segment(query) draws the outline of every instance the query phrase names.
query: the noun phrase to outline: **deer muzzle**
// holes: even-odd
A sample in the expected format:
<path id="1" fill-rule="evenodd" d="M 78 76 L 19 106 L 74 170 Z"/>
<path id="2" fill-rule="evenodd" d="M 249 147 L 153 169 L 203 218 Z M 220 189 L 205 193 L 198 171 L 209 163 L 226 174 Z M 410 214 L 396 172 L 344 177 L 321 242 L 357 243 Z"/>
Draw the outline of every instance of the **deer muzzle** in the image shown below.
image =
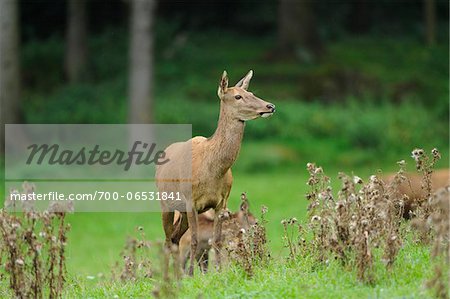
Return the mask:
<path id="1" fill-rule="evenodd" d="M 266 118 L 272 116 L 275 111 L 276 111 L 275 106 L 275 105 L 270 103 L 266 105 L 266 107 L 268 110 L 269 111 L 261 112 L 259 113 L 261 117 Z"/>

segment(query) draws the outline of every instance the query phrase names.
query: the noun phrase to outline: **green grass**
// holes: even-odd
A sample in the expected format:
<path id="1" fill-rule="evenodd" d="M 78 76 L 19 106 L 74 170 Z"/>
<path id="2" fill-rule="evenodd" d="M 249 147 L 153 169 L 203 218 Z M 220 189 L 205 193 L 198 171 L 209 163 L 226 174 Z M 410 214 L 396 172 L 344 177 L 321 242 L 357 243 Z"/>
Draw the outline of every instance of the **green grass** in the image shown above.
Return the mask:
<path id="1" fill-rule="evenodd" d="M 227 266 L 223 271 L 219 272 L 212 270 L 206 276 L 197 272 L 194 277 L 186 277 L 182 280 L 178 295 L 183 298 L 196 298 L 200 295 L 206 298 L 216 298 L 220 297 L 235 298 L 370 298 L 416 298 L 431 297 L 431 292 L 424 287 L 424 282 L 432 276 L 432 271 L 428 247 L 420 246 L 407 239 L 402 248 L 392 269 L 388 271 L 380 261 L 376 262 L 374 266 L 375 279 L 376 283 L 372 285 L 359 282 L 356 278 L 356 273 L 350 265 L 344 267 L 337 261 L 331 259 L 327 265 L 318 265 L 311 256 L 300 257 L 294 261 L 288 260 L 286 252 L 272 254 L 272 259 L 268 265 L 255 268 L 254 276 L 250 278 L 246 277 L 242 269 L 234 265 Z M 81 275 L 72 276 L 66 291 L 67 297 L 74 298 L 112 298 L 116 295 L 120 298 L 137 298 L 148 297 L 159 283 L 159 279 L 141 279 L 132 283 L 113 282 L 106 277 L 100 278 L 96 276 L 91 280 Z M 269 229 L 281 225 L 277 223 L 269 223 Z M 277 239 L 272 237 L 272 241 L 281 239 L 280 232 Z M 155 259 L 155 266 L 159 267 L 159 260 Z"/>
<path id="2" fill-rule="evenodd" d="M 164 236 L 159 212 L 153 213 L 79 213 L 69 216 L 68 220 L 72 227 L 69 237 L 68 254 L 68 268 L 74 272 L 81 273 L 86 276 L 91 275 L 95 276 L 99 273 L 109 273 L 113 264 L 120 256 L 120 252 L 126 241 L 126 236 L 132 234 L 137 226 L 144 226 L 147 237 L 151 240 L 162 240 Z M 251 205 L 251 210 L 254 214 L 259 215 L 261 205 L 266 205 L 269 209 L 268 218 L 269 222 L 268 231 L 271 247 L 277 255 L 282 248 L 280 233 L 281 226 L 280 222 L 283 218 L 296 216 L 301 218 L 305 216 L 307 203 L 304 199 L 306 175 L 306 171 L 302 174 L 296 175 L 292 173 L 280 174 L 261 174 L 257 175 L 239 174 L 234 175 L 235 181 L 229 203 L 229 208 L 236 211 L 239 207 L 240 193 L 247 191 Z"/>
<path id="3" fill-rule="evenodd" d="M 391 272 L 387 272 L 381 264 L 375 265 L 377 284 L 373 286 L 363 284 L 357 281 L 355 272 L 350 269 L 343 269 L 339 262 L 333 260 L 326 266 L 318 266 L 311 257 L 300 258 L 294 262 L 282 260 L 275 260 L 266 267 L 258 269 L 252 279 L 246 279 L 241 270 L 237 268 L 232 268 L 224 273 L 214 273 L 210 275 L 187 279 L 183 282 L 182 297 L 196 298 L 196 294 L 203 294 L 208 298 L 225 297 L 238 298 L 247 297 L 260 298 L 368 298 L 418 297 L 426 296 L 427 292 L 423 288 L 421 281 L 430 276 L 428 249 L 407 244 Z"/>
<path id="4" fill-rule="evenodd" d="M 146 236 L 151 240 L 163 240 L 163 234 L 161 221 L 159 212 L 151 213 L 78 213 L 69 216 L 68 220 L 72 226 L 69 236 L 70 240 L 68 248 L 68 265 L 73 271 L 85 275 L 96 275 L 100 273 L 109 273 L 111 266 L 119 257 L 119 253 L 125 242 L 127 235 L 132 235 L 136 227 L 141 226 L 145 228 Z M 275 256 L 279 256 L 283 250 L 281 235 L 282 228 L 280 221 L 285 218 L 296 217 L 301 220 L 306 218 L 308 201 L 304 198 L 308 190 L 306 183 L 308 176 L 305 166 L 299 163 L 295 166 L 248 172 L 239 170 L 240 162 L 245 162 L 246 156 L 242 160 L 238 160 L 234 177 L 234 181 L 228 205 L 231 211 L 239 208 L 241 192 L 247 192 L 252 213 L 259 216 L 261 206 L 266 205 L 269 210 L 267 217 L 268 222 L 267 229 L 270 248 Z M 394 162 L 389 167 L 385 164 L 375 168 L 354 169 L 350 168 L 333 169 L 324 165 L 326 173 L 331 177 L 334 189 L 338 190 L 340 184 L 337 178 L 339 170 L 360 176 L 365 180 L 381 167 L 387 172 L 396 170 Z M 251 156 L 257 153 L 250 148 L 254 146 L 251 142 L 242 149 L 244 154 L 249 146 L 247 155 Z M 438 165 L 445 165 L 444 161 Z"/>
<path id="5" fill-rule="evenodd" d="M 432 296 L 431 291 L 425 288 L 424 282 L 431 277 L 432 273 L 429 254 L 429 248 L 420 246 L 407 241 L 401 250 L 392 270 L 388 272 L 380 262 L 375 264 L 375 278 L 377 282 L 373 285 L 363 284 L 356 279 L 356 273 L 351 267 L 343 268 L 338 261 L 331 260 L 327 265 L 317 265 L 312 258 L 307 256 L 290 261 L 281 256 L 274 257 L 266 267 L 256 267 L 253 278 L 248 278 L 240 267 L 230 265 L 220 272 L 211 271 L 206 276 L 198 273 L 193 277 L 184 277 L 178 290 L 178 296 L 182 298 L 196 298 L 200 295 L 205 298 L 330 298 L 427 298 Z M 160 284 L 159 279 L 140 279 L 134 282 L 121 283 L 111 281 L 108 276 L 102 277 L 95 275 L 89 277 L 75 271 L 69 275 L 63 298 L 149 298 L 156 286 Z M 91 240 L 91 256 L 84 252 L 85 258 L 91 262 L 103 256 L 101 247 L 97 248 L 98 241 Z M 10 294 L 6 287 L 6 281 L 2 281 L 0 291 L 1 296 L 7 298 Z M 160 263 L 155 258 L 155 264 Z"/>
<path id="6" fill-rule="evenodd" d="M 315 153 L 319 160 L 305 160 L 296 146 L 285 143 L 276 143 L 244 141 L 241 155 L 236 164 L 234 175 L 234 183 L 229 202 L 229 209 L 237 211 L 241 192 L 247 191 L 253 213 L 259 215 L 261 204 L 269 207 L 267 230 L 272 260 L 267 268 L 257 269 L 253 278 L 245 278 L 242 270 L 236 267 L 227 267 L 224 273 L 210 273 L 205 276 L 198 274 L 193 278 L 183 279 L 180 296 L 193 298 L 202 293 L 207 298 L 226 296 L 236 298 L 242 297 L 271 298 L 285 297 L 322 298 L 326 297 L 347 298 L 358 298 L 429 297 L 422 284 L 432 273 L 429 258 L 429 248 L 419 246 L 408 241 L 404 243 L 392 272 L 387 273 L 382 265 L 377 265 L 377 283 L 371 287 L 357 281 L 355 272 L 351 269 L 343 269 L 333 261 L 326 267 L 316 267 L 310 258 L 300 259 L 295 262 L 286 261 L 289 252 L 283 247 L 281 219 L 293 217 L 305 222 L 307 201 L 304 196 L 308 189 L 305 165 L 307 161 L 315 162 L 325 167 L 325 171 L 332 179 L 334 191 L 339 188 L 338 171 L 357 174 L 364 179 L 381 167 L 386 172 L 396 171 L 395 160 L 375 160 L 369 165 L 360 167 L 342 166 L 327 159 L 322 164 L 319 157 L 326 157 L 326 153 L 331 152 L 324 144 L 323 156 L 319 147 Z M 126 240 L 127 236 L 135 234 L 136 227 L 143 226 L 148 240 L 163 240 L 163 231 L 159 213 L 76 213 L 68 216 L 68 221 L 71 225 L 67 250 L 67 266 L 69 277 L 65 298 L 110 298 L 116 295 L 120 298 L 147 297 L 158 283 L 158 279 L 141 280 L 135 283 L 111 282 L 110 274 L 115 262 L 121 259 L 121 252 Z M 443 160 L 437 166 L 444 167 L 449 154 L 444 152 Z M 160 257 L 153 255 L 152 259 L 158 269 Z M 409 160 L 407 155 L 395 158 Z M 6 292 L 6 281 L 2 292 Z M 409 170 L 413 167 L 411 160 Z"/>
<path id="7" fill-rule="evenodd" d="M 317 266 L 310 257 L 300 258 L 294 262 L 287 260 L 288 252 L 283 246 L 281 219 L 295 217 L 305 222 L 307 201 L 305 199 L 307 174 L 306 170 L 287 168 L 251 174 L 240 171 L 235 172 L 235 181 L 229 203 L 230 209 L 236 210 L 239 204 L 239 196 L 242 191 L 248 192 L 252 212 L 259 216 L 259 207 L 264 204 L 269 208 L 267 230 L 272 259 L 267 267 L 256 268 L 254 278 L 246 278 L 242 270 L 236 266 L 226 267 L 224 272 L 217 273 L 213 271 L 205 276 L 197 273 L 195 277 L 183 279 L 180 291 L 180 297 L 195 298 L 201 293 L 206 298 L 228 297 L 233 298 L 249 297 L 254 298 L 278 298 L 282 297 L 301 298 L 322 298 L 326 297 L 347 298 L 388 298 L 401 297 L 414 298 L 431 296 L 423 286 L 424 281 L 430 277 L 432 272 L 428 248 L 406 241 L 391 272 L 387 272 L 381 262 L 375 265 L 376 285 L 368 285 L 358 282 L 355 271 L 350 267 L 342 268 L 336 261 L 330 261 L 329 266 Z M 71 228 L 67 250 L 67 259 L 69 278 L 65 298 L 111 298 L 117 295 L 121 298 L 137 298 L 148 297 L 159 282 L 158 278 L 143 280 L 131 283 L 111 282 L 110 277 L 111 270 L 115 262 L 119 260 L 127 235 L 134 235 L 136 226 L 143 226 L 148 239 L 155 241 L 163 239 L 163 232 L 159 213 L 76 213 L 68 217 Z M 339 187 L 337 171 L 324 169 L 332 177 L 335 190 Z M 355 173 L 365 178 L 373 171 L 368 169 L 363 169 Z M 160 258 L 156 255 L 151 257 L 155 267 L 159 268 Z"/>
<path id="8" fill-rule="evenodd" d="M 430 268 L 428 249 L 423 247 L 407 243 L 402 250 L 394 267 L 391 271 L 386 271 L 383 265 L 375 264 L 377 285 L 367 285 L 357 281 L 355 272 L 350 269 L 345 269 L 336 261 L 331 261 L 328 265 L 318 266 L 311 257 L 300 258 L 295 261 L 289 261 L 280 257 L 271 261 L 266 267 L 257 268 L 252 278 L 247 278 L 242 270 L 234 266 L 228 267 L 222 272 L 211 272 L 206 275 L 198 274 L 192 278 L 188 277 L 182 280 L 179 296 L 183 298 L 198 298 L 199 294 L 206 298 L 346 298 L 422 298 L 431 296 L 430 292 L 424 287 L 423 282 L 431 276 L 432 272 Z M 74 281 L 68 297 L 99 298 L 119 296 L 119 298 L 146 297 L 152 292 L 155 282 L 151 280 L 140 280 L 133 283 L 113 283 L 105 281 L 93 287 L 80 281 Z"/>

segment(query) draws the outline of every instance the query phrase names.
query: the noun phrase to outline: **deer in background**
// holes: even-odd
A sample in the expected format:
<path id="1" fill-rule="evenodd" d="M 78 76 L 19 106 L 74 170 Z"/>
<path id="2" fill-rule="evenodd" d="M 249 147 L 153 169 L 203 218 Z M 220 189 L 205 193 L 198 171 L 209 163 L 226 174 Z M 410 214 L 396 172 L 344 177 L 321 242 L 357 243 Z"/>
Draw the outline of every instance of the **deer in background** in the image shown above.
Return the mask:
<path id="1" fill-rule="evenodd" d="M 156 171 L 156 182 L 159 192 L 179 192 L 181 201 L 161 201 L 163 226 L 165 234 L 166 246 L 178 245 L 183 234 L 190 228 L 191 239 L 189 275 L 193 275 L 195 258 L 198 244 L 198 228 L 197 215 L 210 209 L 214 209 L 214 228 L 212 245 L 216 252 L 216 265 L 220 267 L 219 240 L 221 233 L 221 224 L 218 220 L 219 212 L 226 207 L 232 184 L 232 175 L 231 168 L 238 156 L 244 131 L 246 121 L 271 116 L 275 111 L 275 105 L 259 98 L 247 90 L 253 74 L 252 70 L 233 87 L 228 87 L 228 77 L 226 71 L 224 71 L 218 87 L 218 96 L 220 100 L 220 112 L 217 129 L 211 137 L 207 138 L 198 136 L 184 142 L 175 143 L 167 147 L 165 151 L 168 162 L 162 165 L 158 165 Z M 174 222 L 174 211 L 180 211 L 180 217 Z M 186 185 L 186 179 L 191 183 Z"/>
<path id="2" fill-rule="evenodd" d="M 425 191 L 422 187 L 422 175 L 415 173 L 405 173 L 407 180 L 401 183 L 399 187 L 400 194 L 404 195 L 408 198 L 404 204 L 404 210 L 403 217 L 407 219 L 411 218 L 411 212 L 413 212 L 419 203 L 420 201 L 427 200 Z M 431 176 L 432 190 L 435 191 L 438 189 L 443 188 L 450 185 L 450 169 L 441 169 L 433 171 Z M 395 174 L 389 174 L 382 177 L 382 179 L 389 183 L 395 178 Z"/>

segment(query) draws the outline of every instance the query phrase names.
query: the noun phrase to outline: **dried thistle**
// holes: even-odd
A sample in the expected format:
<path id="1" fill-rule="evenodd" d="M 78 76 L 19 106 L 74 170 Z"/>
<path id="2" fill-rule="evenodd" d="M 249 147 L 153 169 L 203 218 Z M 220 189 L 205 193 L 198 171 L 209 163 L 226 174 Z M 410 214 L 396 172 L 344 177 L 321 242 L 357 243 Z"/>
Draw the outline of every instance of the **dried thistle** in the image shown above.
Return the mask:
<path id="1" fill-rule="evenodd" d="M 262 206 L 261 209 L 261 221 L 250 225 L 248 229 L 241 228 L 232 240 L 229 239 L 225 247 L 227 254 L 234 262 L 244 269 L 245 273 L 250 277 L 254 274 L 254 266 L 263 265 L 268 262 L 270 256 L 267 244 L 266 228 L 267 220 L 265 219 L 265 215 L 268 211 L 268 207 Z"/>
<path id="2" fill-rule="evenodd" d="M 49 210 L 42 212 L 36 212 L 31 204 L 22 204 L 23 213 L 8 212 L 4 210 L 0 210 L 0 223 L 2 250 L 2 261 L 5 260 L 5 271 L 10 281 L 9 285 L 17 298 L 41 298 L 45 296 L 52 298 L 57 298 L 61 296 L 65 284 L 66 270 L 65 248 L 67 244 L 67 233 L 71 226 L 65 223 L 66 211 L 56 212 Z M 35 185 L 25 182 L 22 186 L 23 191 L 19 194 L 25 195 L 35 191 Z M 19 193 L 16 189 L 12 192 Z M 9 208 L 13 207 L 9 203 Z"/>
<path id="3" fill-rule="evenodd" d="M 285 219 L 280 222 L 283 226 L 284 233 L 283 236 L 284 246 L 289 249 L 289 258 L 294 259 L 298 256 L 300 251 L 304 244 L 305 239 L 302 238 L 303 228 L 296 218 Z"/>
<path id="4" fill-rule="evenodd" d="M 437 190 L 429 202 L 432 212 L 426 225 L 428 225 L 433 233 L 433 240 L 431 250 L 431 254 L 434 264 L 434 275 L 427 283 L 427 287 L 434 289 L 435 293 L 438 298 L 448 298 L 449 296 L 448 282 L 449 278 L 450 254 L 449 236 L 450 226 L 450 186 L 446 186 L 448 187 Z"/>
<path id="5" fill-rule="evenodd" d="M 368 283 L 374 283 L 373 266 L 375 257 L 373 253 L 376 248 L 383 248 L 383 260 L 389 270 L 394 262 L 402 243 L 401 241 L 400 228 L 403 205 L 401 196 L 396 188 L 404 172 L 404 164 L 400 162 L 400 168 L 396 182 L 392 186 L 388 186 L 376 175 L 372 175 L 366 183 L 358 176 L 349 176 L 343 173 L 338 176 L 341 181 L 341 188 L 338 192 L 336 201 L 331 191 L 329 179 L 323 173 L 323 169 L 308 162 L 308 171 L 310 175 L 308 182 L 312 189 L 307 195 L 307 199 L 311 201 L 309 212 L 309 227 L 313 235 L 311 250 L 320 262 L 327 262 L 331 256 L 340 260 L 342 264 L 352 263 L 357 270 L 357 278 Z M 290 254 L 295 254 L 298 250 L 288 241 L 293 238 L 286 236 L 287 246 L 292 247 Z M 288 220 L 283 223 L 285 230 L 285 237 L 288 227 Z"/>
<path id="6" fill-rule="evenodd" d="M 426 244 L 430 242 L 430 227 L 422 224 L 427 223 L 427 220 L 432 212 L 432 206 L 429 204 L 432 197 L 432 175 L 436 162 L 442 157 L 435 147 L 431 152 L 431 158 L 427 155 L 425 151 L 421 149 L 417 149 L 413 150 L 412 155 L 416 163 L 416 168 L 422 175 L 422 188 L 424 195 L 415 202 L 415 208 L 412 214 L 415 218 L 412 224 L 419 230 L 419 242 Z"/>
<path id="7" fill-rule="evenodd" d="M 129 236 L 121 253 L 122 259 L 122 267 L 117 262 L 112 270 L 112 276 L 114 280 L 119 272 L 119 279 L 124 282 L 129 281 L 134 281 L 141 278 L 151 278 L 153 274 L 152 264 L 149 258 L 151 246 L 152 244 L 148 241 L 146 239 L 143 227 L 140 226 L 136 228 L 137 236 Z"/>

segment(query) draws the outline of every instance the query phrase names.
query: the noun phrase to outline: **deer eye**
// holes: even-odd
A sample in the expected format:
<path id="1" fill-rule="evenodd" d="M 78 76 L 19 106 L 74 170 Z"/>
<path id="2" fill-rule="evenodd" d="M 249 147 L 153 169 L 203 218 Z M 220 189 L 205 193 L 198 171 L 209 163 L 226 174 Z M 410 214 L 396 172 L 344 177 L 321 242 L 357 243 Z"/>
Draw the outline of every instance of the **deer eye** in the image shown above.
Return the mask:
<path id="1" fill-rule="evenodd" d="M 235 98 L 237 100 L 242 99 L 242 96 L 240 95 L 236 95 Z"/>

